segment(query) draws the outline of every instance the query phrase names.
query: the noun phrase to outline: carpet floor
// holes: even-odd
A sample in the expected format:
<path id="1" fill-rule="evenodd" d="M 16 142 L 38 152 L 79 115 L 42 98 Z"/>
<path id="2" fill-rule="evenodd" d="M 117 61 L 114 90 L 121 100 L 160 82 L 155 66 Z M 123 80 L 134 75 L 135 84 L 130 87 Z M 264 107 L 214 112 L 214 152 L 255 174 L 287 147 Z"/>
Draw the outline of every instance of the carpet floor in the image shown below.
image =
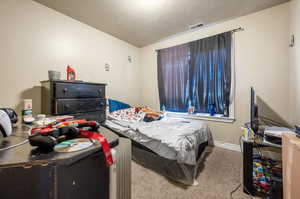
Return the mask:
<path id="1" fill-rule="evenodd" d="M 132 199 L 226 199 L 230 198 L 230 192 L 236 188 L 241 181 L 242 157 L 241 153 L 214 147 L 209 155 L 205 158 L 204 167 L 199 174 L 197 180 L 200 185 L 186 187 L 170 181 L 164 177 L 133 162 L 132 163 Z M 243 193 L 241 186 L 233 195 L 233 199 L 247 199 L 251 197 Z"/>

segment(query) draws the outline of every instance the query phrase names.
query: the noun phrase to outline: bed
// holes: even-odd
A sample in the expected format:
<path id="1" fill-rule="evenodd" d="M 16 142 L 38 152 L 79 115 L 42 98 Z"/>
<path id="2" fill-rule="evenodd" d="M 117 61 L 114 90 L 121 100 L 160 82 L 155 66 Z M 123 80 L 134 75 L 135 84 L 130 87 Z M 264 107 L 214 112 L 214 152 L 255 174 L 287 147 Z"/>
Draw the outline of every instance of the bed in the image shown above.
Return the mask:
<path id="1" fill-rule="evenodd" d="M 136 108 L 127 108 L 110 113 L 104 125 L 108 128 L 116 133 L 120 136 L 131 139 L 133 144 L 132 155 L 134 161 L 172 180 L 188 185 L 193 185 L 197 184 L 196 178 L 198 169 L 201 165 L 207 151 L 207 147 L 210 143 L 211 137 L 210 131 L 207 125 L 202 120 L 190 120 L 182 118 L 175 118 L 162 115 L 162 117 L 157 120 L 149 122 L 145 122 L 145 113 L 140 111 L 136 111 Z"/>

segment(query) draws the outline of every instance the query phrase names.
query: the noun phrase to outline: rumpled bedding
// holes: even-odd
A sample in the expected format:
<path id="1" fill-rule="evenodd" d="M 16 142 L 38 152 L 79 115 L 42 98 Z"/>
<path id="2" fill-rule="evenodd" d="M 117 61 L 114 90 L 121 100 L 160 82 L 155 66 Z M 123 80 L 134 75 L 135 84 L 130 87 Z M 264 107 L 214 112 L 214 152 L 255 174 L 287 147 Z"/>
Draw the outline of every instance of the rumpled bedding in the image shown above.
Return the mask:
<path id="1" fill-rule="evenodd" d="M 208 141 L 212 138 L 207 124 L 200 120 L 194 120 L 179 118 L 165 117 L 158 121 L 148 122 L 143 122 L 143 115 L 137 113 L 133 114 L 133 110 L 123 110 L 122 113 L 113 113 L 108 115 L 108 120 L 106 120 L 106 125 L 112 129 L 120 133 L 125 136 L 138 142 L 165 158 L 177 160 L 178 163 L 183 163 L 191 165 L 197 165 L 197 157 L 199 145 Z"/>
<path id="2" fill-rule="evenodd" d="M 136 108 L 132 107 L 132 108 L 117 110 L 119 111 L 115 111 L 109 114 L 109 117 L 116 120 L 129 122 L 133 122 L 142 121 L 145 115 L 145 113 L 140 111 L 136 111 Z"/>

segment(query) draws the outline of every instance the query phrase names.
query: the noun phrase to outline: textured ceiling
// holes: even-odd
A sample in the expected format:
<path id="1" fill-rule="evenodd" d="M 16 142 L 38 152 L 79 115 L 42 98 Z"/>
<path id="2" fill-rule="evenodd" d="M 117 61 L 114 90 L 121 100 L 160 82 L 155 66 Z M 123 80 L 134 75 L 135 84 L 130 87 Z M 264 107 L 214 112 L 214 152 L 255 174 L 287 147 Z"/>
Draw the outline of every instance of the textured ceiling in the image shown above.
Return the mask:
<path id="1" fill-rule="evenodd" d="M 120 39 L 139 47 L 145 46 L 153 43 L 161 39 L 177 33 L 187 31 L 189 25 L 195 24 L 200 22 L 206 24 L 214 23 L 241 16 L 283 3 L 289 0 L 33 0 L 40 3 L 82 22 L 114 36 Z"/>

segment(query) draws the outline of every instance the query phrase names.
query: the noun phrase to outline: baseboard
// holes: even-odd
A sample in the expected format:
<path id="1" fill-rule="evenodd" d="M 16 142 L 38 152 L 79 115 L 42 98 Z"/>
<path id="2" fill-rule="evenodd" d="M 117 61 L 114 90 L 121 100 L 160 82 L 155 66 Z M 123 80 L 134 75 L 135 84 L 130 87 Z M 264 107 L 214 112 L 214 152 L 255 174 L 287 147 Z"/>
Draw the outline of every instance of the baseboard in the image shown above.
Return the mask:
<path id="1" fill-rule="evenodd" d="M 217 147 L 218 147 L 229 150 L 241 152 L 240 146 L 235 144 L 227 143 L 219 141 L 214 141 L 214 145 Z"/>

